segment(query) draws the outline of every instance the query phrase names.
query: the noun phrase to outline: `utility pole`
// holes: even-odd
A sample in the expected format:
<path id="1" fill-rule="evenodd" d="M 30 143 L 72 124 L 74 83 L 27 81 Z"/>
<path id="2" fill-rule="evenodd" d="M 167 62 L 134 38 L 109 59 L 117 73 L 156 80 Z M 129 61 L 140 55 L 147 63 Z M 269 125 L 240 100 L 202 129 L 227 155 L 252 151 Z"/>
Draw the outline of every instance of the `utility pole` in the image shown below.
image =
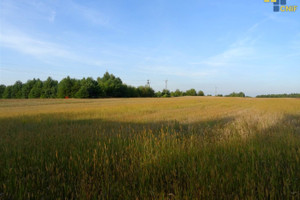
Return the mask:
<path id="1" fill-rule="evenodd" d="M 165 88 L 167 91 L 167 88 L 168 80 L 165 80 Z"/>
<path id="2" fill-rule="evenodd" d="M 148 78 L 147 82 L 146 87 L 150 87 L 150 80 Z"/>

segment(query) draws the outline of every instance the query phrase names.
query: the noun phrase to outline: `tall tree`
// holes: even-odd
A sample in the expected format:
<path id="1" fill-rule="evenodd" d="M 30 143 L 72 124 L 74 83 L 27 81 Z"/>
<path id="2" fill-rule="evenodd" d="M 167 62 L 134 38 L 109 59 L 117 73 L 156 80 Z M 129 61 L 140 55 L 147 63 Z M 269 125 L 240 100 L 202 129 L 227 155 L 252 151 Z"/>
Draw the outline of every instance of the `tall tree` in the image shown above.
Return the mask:
<path id="1" fill-rule="evenodd" d="M 98 78 L 97 81 L 101 89 L 102 87 L 103 89 L 106 97 L 123 97 L 126 92 L 126 87 L 122 82 L 122 81 L 119 77 L 115 77 L 113 74 L 109 74 L 107 71 L 103 76 L 102 78 Z"/>
<path id="2" fill-rule="evenodd" d="M 137 88 L 136 88 L 132 86 L 125 85 L 126 89 L 125 97 L 138 97 L 139 96 L 139 92 L 138 92 Z"/>
<path id="3" fill-rule="evenodd" d="M 183 92 L 178 89 L 176 89 L 175 92 L 171 92 L 171 96 L 176 97 L 183 96 Z"/>
<path id="4" fill-rule="evenodd" d="M 2 84 L 0 86 L 0 98 L 3 98 L 3 94 L 5 90 L 6 86 Z"/>
<path id="5" fill-rule="evenodd" d="M 162 92 L 161 91 L 157 91 L 156 93 L 155 91 L 155 97 L 162 97 Z"/>
<path id="6" fill-rule="evenodd" d="M 75 97 L 76 92 L 80 89 L 80 82 L 79 82 L 74 79 L 71 79 L 68 75 L 67 77 L 61 80 L 58 85 L 58 90 L 57 97 L 61 98 L 70 97 Z"/>
<path id="7" fill-rule="evenodd" d="M 188 90 L 185 92 L 185 96 L 197 96 L 197 94 L 196 90 L 192 88 L 193 89 Z"/>
<path id="8" fill-rule="evenodd" d="M 89 98 L 89 93 L 87 88 L 85 87 L 87 86 L 81 86 L 79 90 L 76 92 L 75 97 L 78 98 Z"/>
<path id="9" fill-rule="evenodd" d="M 11 98 L 22 98 L 22 87 L 23 85 L 21 81 L 16 81 L 12 88 L 11 94 Z"/>
<path id="10" fill-rule="evenodd" d="M 161 94 L 163 98 L 164 97 L 170 97 L 171 95 L 170 91 L 166 89 L 164 89 Z"/>
<path id="11" fill-rule="evenodd" d="M 200 96 L 205 96 L 204 92 L 201 90 L 199 90 L 197 95 Z"/>
<path id="12" fill-rule="evenodd" d="M 29 94 L 31 90 L 35 84 L 36 83 L 36 79 L 32 79 L 34 80 L 28 80 L 24 85 L 23 83 L 22 92 L 22 98 L 27 98 L 25 99 L 29 98 Z"/>
<path id="13" fill-rule="evenodd" d="M 71 79 L 71 86 L 72 84 L 71 89 L 71 93 L 69 97 L 73 97 L 72 98 L 76 97 L 76 93 L 80 90 L 81 86 L 81 80 L 75 79 Z"/>
<path id="14" fill-rule="evenodd" d="M 40 98 L 41 96 L 43 86 L 43 82 L 39 79 L 37 79 L 30 92 L 28 96 L 28 98 Z"/>
<path id="15" fill-rule="evenodd" d="M 7 86 L 4 91 L 2 97 L 2 98 L 7 99 L 13 98 L 12 97 L 12 87 L 14 86 Z"/>
<path id="16" fill-rule="evenodd" d="M 96 98 L 104 96 L 104 92 L 100 86 L 99 86 L 97 81 L 90 77 L 86 78 L 88 79 L 83 78 L 80 83 L 81 83 L 81 87 L 77 94 L 76 95 L 79 99 L 81 95 L 85 96 L 80 98 Z M 86 95 L 87 93 L 87 97 Z"/>
<path id="17" fill-rule="evenodd" d="M 138 96 L 141 97 L 153 97 L 155 96 L 155 92 L 154 91 L 151 87 L 145 86 L 140 86 L 137 88 Z"/>
<path id="18" fill-rule="evenodd" d="M 55 98 L 57 96 L 58 82 L 59 81 L 54 80 L 50 77 L 48 77 L 46 81 L 43 82 L 43 85 L 41 93 L 41 98 Z"/>

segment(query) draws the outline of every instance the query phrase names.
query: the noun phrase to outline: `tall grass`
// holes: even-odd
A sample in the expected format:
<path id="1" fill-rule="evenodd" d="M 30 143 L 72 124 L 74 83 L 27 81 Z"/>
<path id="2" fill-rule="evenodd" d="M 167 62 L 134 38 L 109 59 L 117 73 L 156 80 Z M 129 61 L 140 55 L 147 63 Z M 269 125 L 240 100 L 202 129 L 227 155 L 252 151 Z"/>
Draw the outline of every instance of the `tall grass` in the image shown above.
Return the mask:
<path id="1" fill-rule="evenodd" d="M 300 199 L 300 101 L 296 99 L 261 99 L 205 98 L 197 98 L 155 99 L 72 100 L 36 100 L 0 101 L 0 199 L 202 199 Z"/>

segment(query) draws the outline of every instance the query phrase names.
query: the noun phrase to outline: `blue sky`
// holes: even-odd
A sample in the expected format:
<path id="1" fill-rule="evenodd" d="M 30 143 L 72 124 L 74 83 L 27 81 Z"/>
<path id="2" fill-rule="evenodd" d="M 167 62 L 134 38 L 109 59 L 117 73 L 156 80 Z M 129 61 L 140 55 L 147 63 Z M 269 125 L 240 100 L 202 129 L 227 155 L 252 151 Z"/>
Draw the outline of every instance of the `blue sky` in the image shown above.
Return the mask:
<path id="1" fill-rule="evenodd" d="M 152 86 L 155 90 L 162 90 L 165 85 L 164 80 L 168 79 L 168 89 L 173 90 L 178 88 L 182 90 L 193 88 L 197 90 L 202 90 L 207 94 L 214 94 L 216 86 L 218 93 L 225 94 L 242 91 L 251 96 L 268 93 L 285 93 L 300 92 L 300 8 L 295 12 L 273 12 L 273 7 L 271 3 L 265 3 L 261 0 L 249 1 L 227 0 L 192 0 L 188 1 L 170 0 L 109 0 L 105 1 L 45 0 L 0 0 L 0 84 L 12 84 L 18 80 L 25 82 L 29 79 L 38 78 L 44 80 L 49 76 L 59 81 L 68 75 L 75 78 L 102 76 L 107 71 L 120 77 L 127 84 L 135 86 L 145 85 L 149 78 Z M 287 4 L 300 6 L 300 0 L 287 0 Z"/>

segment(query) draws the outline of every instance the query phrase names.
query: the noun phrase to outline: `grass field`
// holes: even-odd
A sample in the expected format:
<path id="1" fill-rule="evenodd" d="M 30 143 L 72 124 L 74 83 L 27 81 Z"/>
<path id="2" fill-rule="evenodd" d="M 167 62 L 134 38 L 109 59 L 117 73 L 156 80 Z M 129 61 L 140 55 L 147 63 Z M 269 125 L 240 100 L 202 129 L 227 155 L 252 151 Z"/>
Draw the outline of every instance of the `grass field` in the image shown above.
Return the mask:
<path id="1" fill-rule="evenodd" d="M 300 199 L 300 99 L 215 98 L 211 97 L 184 97 L 182 98 L 108 99 L 82 100 L 77 99 L 43 100 L 0 100 L 0 199 L 203 199 Z"/>

